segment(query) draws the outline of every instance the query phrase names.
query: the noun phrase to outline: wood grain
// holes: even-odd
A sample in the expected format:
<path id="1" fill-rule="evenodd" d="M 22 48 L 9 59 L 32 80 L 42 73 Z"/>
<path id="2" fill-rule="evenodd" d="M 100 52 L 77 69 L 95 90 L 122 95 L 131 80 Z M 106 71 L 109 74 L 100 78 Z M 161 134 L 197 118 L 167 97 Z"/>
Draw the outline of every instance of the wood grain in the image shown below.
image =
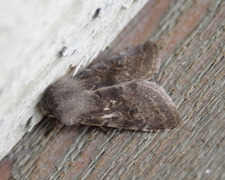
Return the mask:
<path id="1" fill-rule="evenodd" d="M 224 22 L 225 16 L 225 2 L 221 0 L 208 0 L 204 1 L 196 0 L 194 1 L 167 1 L 168 6 L 162 6 L 163 11 L 152 24 L 153 31 L 146 29 L 154 40 L 161 46 L 162 64 L 156 81 L 165 88 L 177 105 L 181 115 L 181 123 L 174 131 L 159 133 L 136 132 L 127 130 L 116 130 L 109 128 L 107 135 L 95 128 L 82 126 L 64 126 L 60 124 L 54 129 L 49 131 L 54 125 L 53 119 L 44 119 L 32 132 L 27 134 L 1 163 L 0 170 L 14 179 L 100 179 L 189 179 L 199 179 L 203 180 L 214 179 L 225 179 L 224 169 L 225 165 L 225 73 L 225 26 Z M 134 35 L 139 32 L 135 29 L 128 32 L 124 31 L 117 42 L 126 46 L 123 41 L 128 36 Z M 143 27 L 146 22 L 139 19 L 132 22 L 128 27 Z M 155 7 L 152 0 L 142 11 Z M 151 19 L 155 15 L 147 11 L 146 15 Z M 135 39 L 135 43 L 142 43 Z"/>

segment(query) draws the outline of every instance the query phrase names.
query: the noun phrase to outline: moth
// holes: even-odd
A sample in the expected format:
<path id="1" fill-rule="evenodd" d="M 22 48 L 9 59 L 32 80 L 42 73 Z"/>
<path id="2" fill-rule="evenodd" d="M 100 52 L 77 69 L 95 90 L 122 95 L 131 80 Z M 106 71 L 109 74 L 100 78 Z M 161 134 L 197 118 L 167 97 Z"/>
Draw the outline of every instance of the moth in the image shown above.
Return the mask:
<path id="1" fill-rule="evenodd" d="M 40 108 L 45 115 L 55 117 L 63 123 L 67 125 L 73 125 L 77 124 L 124 129 L 146 131 L 165 131 L 173 129 L 179 124 L 180 118 L 179 113 L 176 106 L 164 89 L 153 82 L 147 81 L 152 79 L 158 71 L 160 66 L 160 57 L 158 49 L 155 44 L 149 41 L 134 48 L 130 48 L 123 52 L 103 62 L 98 63 L 87 69 L 75 76 L 65 76 L 54 83 L 47 88 L 40 103 Z"/>

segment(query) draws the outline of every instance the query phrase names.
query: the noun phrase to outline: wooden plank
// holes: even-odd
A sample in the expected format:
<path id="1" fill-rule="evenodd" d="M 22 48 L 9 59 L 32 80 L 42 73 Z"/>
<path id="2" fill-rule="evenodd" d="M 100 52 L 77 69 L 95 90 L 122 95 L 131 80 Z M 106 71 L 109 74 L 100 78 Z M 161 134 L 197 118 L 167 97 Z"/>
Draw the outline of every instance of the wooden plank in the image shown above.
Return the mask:
<path id="1" fill-rule="evenodd" d="M 64 126 L 60 123 L 57 127 L 52 119 L 46 118 L 30 133 L 25 136 L 1 163 L 0 171 L 15 179 L 112 179 L 197 179 L 205 180 L 212 179 L 225 179 L 224 169 L 225 165 L 225 71 L 225 30 L 224 26 L 225 12 L 225 2 L 221 0 L 209 0 L 203 1 L 197 0 L 195 1 L 169 1 L 167 8 L 161 4 L 163 9 L 152 27 L 154 31 L 147 29 L 153 40 L 161 47 L 162 65 L 159 73 L 155 79 L 157 83 L 164 87 L 178 106 L 181 113 L 182 121 L 178 127 L 170 132 L 152 133 L 123 130 L 108 129 L 107 135 L 94 127 L 82 126 Z M 127 28 L 136 26 L 145 27 L 146 19 L 142 21 L 138 15 Z M 120 39 L 116 41 L 124 46 L 122 37 L 133 36 L 138 32 L 135 28 L 134 31 L 122 32 Z M 157 6 L 151 1 L 144 8 L 141 13 L 147 9 L 150 20 L 154 15 L 148 10 Z"/>

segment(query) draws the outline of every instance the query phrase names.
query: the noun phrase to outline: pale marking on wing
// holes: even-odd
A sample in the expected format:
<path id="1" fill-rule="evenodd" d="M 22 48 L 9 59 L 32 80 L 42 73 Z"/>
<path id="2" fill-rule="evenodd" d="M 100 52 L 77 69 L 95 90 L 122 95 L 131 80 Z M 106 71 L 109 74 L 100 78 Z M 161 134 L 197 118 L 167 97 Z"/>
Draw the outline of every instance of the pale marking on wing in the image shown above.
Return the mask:
<path id="1" fill-rule="evenodd" d="M 102 117 L 103 119 L 115 117 L 119 117 L 118 116 L 116 113 L 113 113 L 109 114 L 104 114 Z"/>
<path id="2" fill-rule="evenodd" d="M 110 100 L 110 103 L 115 104 L 117 102 L 114 100 Z"/>

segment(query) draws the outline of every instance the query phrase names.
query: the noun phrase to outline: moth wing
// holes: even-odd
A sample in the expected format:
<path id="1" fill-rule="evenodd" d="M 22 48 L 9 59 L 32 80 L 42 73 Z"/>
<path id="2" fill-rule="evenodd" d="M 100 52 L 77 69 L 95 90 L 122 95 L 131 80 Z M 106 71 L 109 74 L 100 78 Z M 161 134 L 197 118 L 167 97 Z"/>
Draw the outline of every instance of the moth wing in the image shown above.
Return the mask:
<path id="1" fill-rule="evenodd" d="M 160 65 L 160 57 L 158 49 L 156 45 L 149 41 L 144 44 L 133 48 L 130 48 L 123 52 L 119 54 L 114 56 L 106 61 L 95 64 L 91 69 L 87 69 L 82 72 L 76 76 L 76 79 L 83 82 L 84 86 L 90 90 L 97 89 L 103 87 L 110 86 L 118 84 L 136 79 L 143 79 L 148 80 L 152 79 L 159 69 Z"/>
<path id="2" fill-rule="evenodd" d="M 93 94 L 95 98 L 98 97 L 91 106 L 90 111 L 78 117 L 80 124 L 98 126 L 102 126 L 126 129 L 146 131 L 155 131 L 159 130 L 163 131 L 170 130 L 176 127 L 179 123 L 180 119 L 178 111 L 175 105 L 172 100 L 167 94 L 163 88 L 155 84 L 155 83 L 143 80 L 139 81 L 136 80 L 109 87 L 96 90 Z"/>

